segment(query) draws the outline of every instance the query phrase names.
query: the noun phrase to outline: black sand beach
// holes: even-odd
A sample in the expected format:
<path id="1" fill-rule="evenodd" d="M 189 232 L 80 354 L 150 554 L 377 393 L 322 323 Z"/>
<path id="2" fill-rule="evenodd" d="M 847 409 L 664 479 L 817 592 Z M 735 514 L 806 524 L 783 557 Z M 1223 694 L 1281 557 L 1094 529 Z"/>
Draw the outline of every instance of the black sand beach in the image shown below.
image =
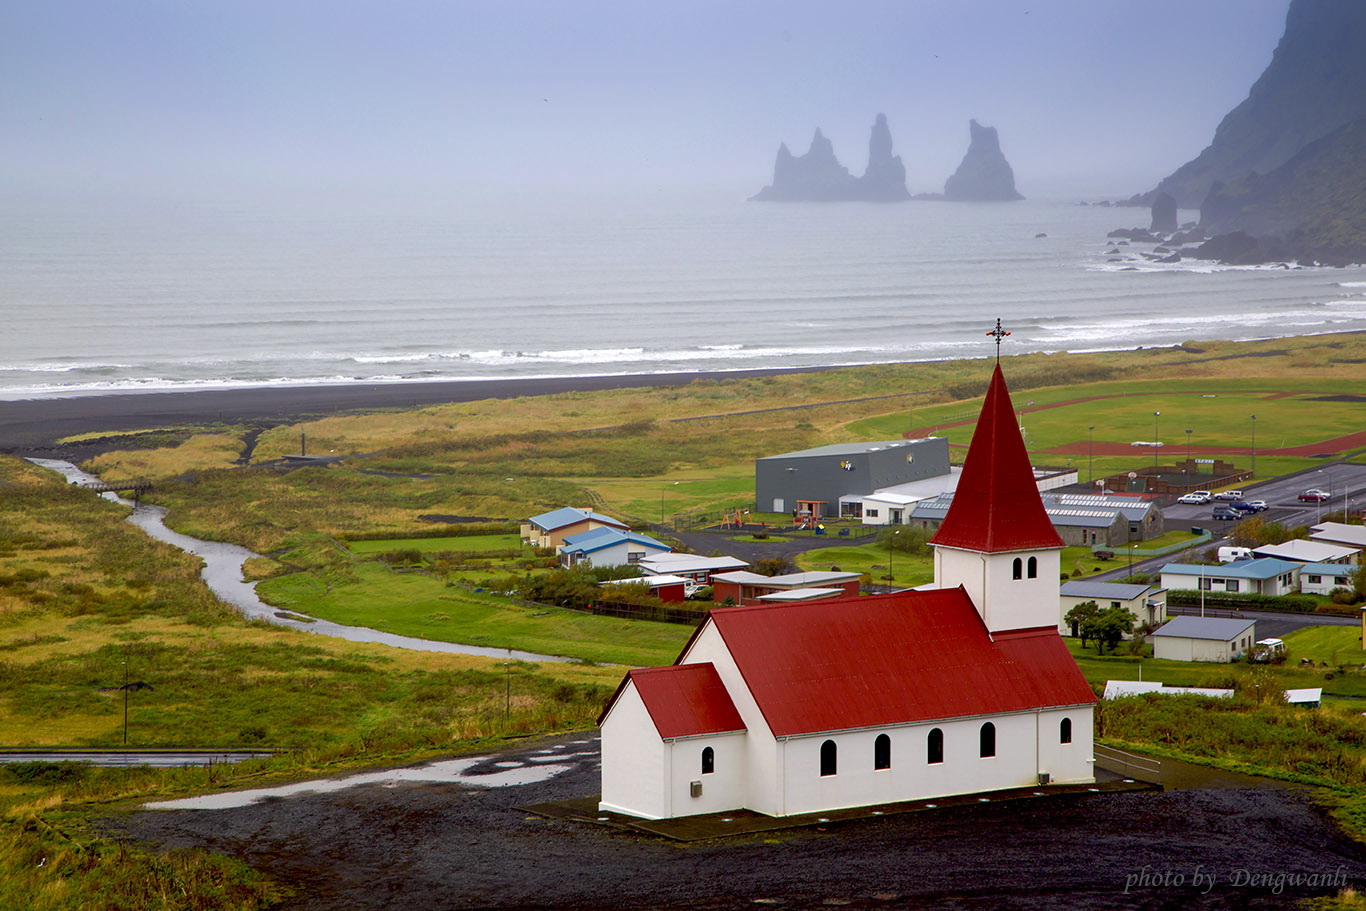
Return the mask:
<path id="1" fill-rule="evenodd" d="M 0 401 L 0 452 L 45 457 L 65 457 L 69 448 L 54 445 L 64 437 L 95 432 L 112 434 L 217 421 L 281 423 L 345 412 L 410 408 L 437 404 L 553 394 L 562 392 L 681 385 L 701 379 L 726 379 L 838 369 L 827 367 L 712 372 L 372 384 L 309 385 L 168 392 L 129 393 Z"/>

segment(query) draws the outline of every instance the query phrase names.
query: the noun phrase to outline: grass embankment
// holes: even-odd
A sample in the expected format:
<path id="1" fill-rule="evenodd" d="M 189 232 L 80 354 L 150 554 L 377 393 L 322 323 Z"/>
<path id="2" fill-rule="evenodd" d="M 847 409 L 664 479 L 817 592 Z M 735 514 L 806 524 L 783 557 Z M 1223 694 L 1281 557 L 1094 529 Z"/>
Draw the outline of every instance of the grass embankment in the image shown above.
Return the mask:
<path id="1" fill-rule="evenodd" d="M 123 673 L 152 687 L 129 692 L 129 747 L 290 749 L 274 759 L 208 771 L 97 770 L 75 773 L 39 767 L 16 775 L 0 766 L 0 907 L 42 909 L 259 908 L 271 902 L 280 889 L 236 862 L 197 853 L 152 854 L 108 842 L 87 829 L 87 820 L 122 799 L 178 793 L 261 778 L 300 777 L 350 764 L 405 760 L 468 747 L 472 738 L 589 726 L 621 675 L 619 670 L 572 664 L 540 665 L 421 653 L 337 641 L 243 620 L 217 602 L 198 579 L 199 560 L 150 539 L 123 520 L 127 510 L 62 482 L 60 477 L 9 457 L 0 457 L 0 737 L 4 747 L 115 748 L 123 744 L 123 692 Z"/>

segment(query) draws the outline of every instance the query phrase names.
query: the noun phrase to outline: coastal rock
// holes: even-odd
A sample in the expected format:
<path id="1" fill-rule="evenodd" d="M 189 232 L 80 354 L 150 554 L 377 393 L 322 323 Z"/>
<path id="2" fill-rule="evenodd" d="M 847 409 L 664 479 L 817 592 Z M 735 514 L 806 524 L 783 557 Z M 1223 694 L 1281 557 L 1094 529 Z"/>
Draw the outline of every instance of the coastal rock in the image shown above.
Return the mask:
<path id="1" fill-rule="evenodd" d="M 1001 151 L 997 130 L 993 127 L 984 127 L 970 120 L 970 145 L 956 172 L 945 182 L 944 199 L 959 201 L 1014 201 L 1025 198 L 1016 191 L 1012 169 Z"/>
<path id="2" fill-rule="evenodd" d="M 1306 146 L 1366 114 L 1366 4 L 1358 0 L 1290 0 L 1284 33 L 1268 66 L 1252 86 L 1247 98 L 1223 118 L 1210 145 L 1195 158 L 1164 179 L 1154 191 L 1132 197 L 1130 204 L 1150 205 L 1155 192 L 1167 192 L 1185 209 L 1200 206 L 1216 180 L 1228 184 L 1253 172 L 1266 174 L 1285 164 Z"/>
<path id="3" fill-rule="evenodd" d="M 1155 196 L 1151 208 L 1151 220 L 1150 231 L 1170 233 L 1176 231 L 1178 227 L 1177 204 L 1175 197 L 1165 192 L 1158 192 Z"/>
<path id="4" fill-rule="evenodd" d="M 905 186 L 905 169 L 900 157 L 892 154 L 892 139 L 885 115 L 879 114 L 872 129 L 869 144 L 869 161 L 863 177 L 855 178 L 838 160 L 830 140 L 817 127 L 808 151 L 803 156 L 792 156 L 785 143 L 780 145 L 775 162 L 773 182 L 750 198 L 755 201 L 901 201 L 911 198 Z"/>

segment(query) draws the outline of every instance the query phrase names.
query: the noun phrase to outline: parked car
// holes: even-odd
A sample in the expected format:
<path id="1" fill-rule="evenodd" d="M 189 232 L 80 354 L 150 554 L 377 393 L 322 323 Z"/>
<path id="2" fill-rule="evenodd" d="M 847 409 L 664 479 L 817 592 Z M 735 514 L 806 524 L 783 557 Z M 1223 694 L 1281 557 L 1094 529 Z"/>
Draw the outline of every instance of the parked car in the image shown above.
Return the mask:
<path id="1" fill-rule="evenodd" d="M 1260 508 L 1256 507 L 1249 501 L 1233 500 L 1226 505 L 1244 514 L 1249 514 L 1261 511 Z"/>
<path id="2" fill-rule="evenodd" d="M 1178 498 L 1177 503 L 1202 505 L 1211 502 L 1211 493 L 1208 491 L 1198 490 L 1187 493 Z"/>
<path id="3" fill-rule="evenodd" d="M 1219 500 L 1229 500 L 1236 501 L 1242 499 L 1243 495 L 1242 490 L 1229 490 L 1218 492 L 1213 495 L 1214 499 Z"/>
<path id="4" fill-rule="evenodd" d="M 1214 508 L 1212 515 L 1213 520 L 1236 520 L 1242 518 L 1242 513 L 1228 505 L 1220 504 Z"/>
<path id="5" fill-rule="evenodd" d="M 1306 502 L 1321 502 L 1330 499 L 1330 494 L 1320 489 L 1310 489 L 1299 493 L 1298 500 Z"/>
<path id="6" fill-rule="evenodd" d="M 1259 512 L 1268 509 L 1268 505 L 1265 500 L 1257 499 L 1248 501 L 1244 501 L 1247 506 L 1253 507 L 1255 511 Z"/>

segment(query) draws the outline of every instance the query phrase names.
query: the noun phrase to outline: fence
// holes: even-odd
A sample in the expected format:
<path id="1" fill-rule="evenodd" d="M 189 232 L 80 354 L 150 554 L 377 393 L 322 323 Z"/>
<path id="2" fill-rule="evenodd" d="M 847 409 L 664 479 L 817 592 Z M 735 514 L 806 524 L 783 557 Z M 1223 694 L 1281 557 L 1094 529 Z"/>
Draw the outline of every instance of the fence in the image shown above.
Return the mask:
<path id="1" fill-rule="evenodd" d="M 1198 536 L 1158 548 L 1136 548 L 1124 545 L 1112 546 L 1096 544 L 1091 547 L 1093 554 L 1105 552 L 1118 556 L 1129 554 L 1136 558 L 1148 558 L 1162 556 L 1203 545 L 1210 542 L 1213 537 L 1209 531 L 1205 531 Z"/>
<path id="2" fill-rule="evenodd" d="M 1139 780 L 1161 784 L 1161 761 L 1114 748 L 1098 742 L 1093 744 L 1093 752 L 1097 763 L 1114 772 Z"/>

